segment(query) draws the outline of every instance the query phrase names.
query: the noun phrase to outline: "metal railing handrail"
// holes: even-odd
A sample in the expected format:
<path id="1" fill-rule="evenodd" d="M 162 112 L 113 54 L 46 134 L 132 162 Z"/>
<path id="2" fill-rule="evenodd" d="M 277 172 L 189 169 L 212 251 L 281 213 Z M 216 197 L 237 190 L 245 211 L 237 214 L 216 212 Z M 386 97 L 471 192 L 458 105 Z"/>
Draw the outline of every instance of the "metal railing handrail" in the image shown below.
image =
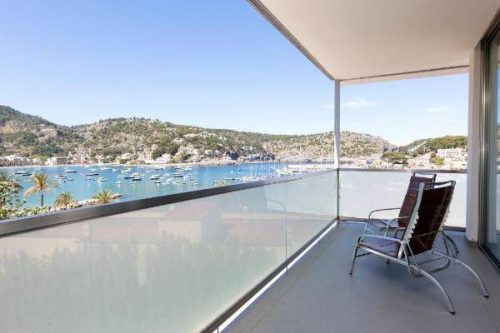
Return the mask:
<path id="1" fill-rule="evenodd" d="M 26 217 L 5 220 L 0 222 L 0 237 L 46 228 L 68 223 L 72 223 L 94 218 L 98 218 L 106 216 L 118 214 L 175 203 L 238 191 L 270 185 L 290 182 L 302 179 L 336 172 L 336 170 L 328 170 L 268 179 L 238 184 L 223 186 L 151 197 L 121 202 L 89 206 L 62 211 Z"/>
<path id="2" fill-rule="evenodd" d="M 451 170 L 439 169 L 392 169 L 358 168 L 351 168 L 341 167 L 340 166 L 339 171 L 343 172 L 347 171 L 358 172 L 389 172 L 410 173 L 414 172 L 419 173 L 449 173 L 466 174 L 467 170 L 466 169 L 460 170 L 455 169 Z"/>

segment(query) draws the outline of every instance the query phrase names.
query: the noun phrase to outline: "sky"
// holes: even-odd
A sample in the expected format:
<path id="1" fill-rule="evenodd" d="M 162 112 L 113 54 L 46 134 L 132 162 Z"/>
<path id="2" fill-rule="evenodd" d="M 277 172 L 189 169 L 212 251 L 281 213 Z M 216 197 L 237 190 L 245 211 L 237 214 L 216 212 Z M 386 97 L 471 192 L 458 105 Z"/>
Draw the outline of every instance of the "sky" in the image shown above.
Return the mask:
<path id="1" fill-rule="evenodd" d="M 59 124 L 72 125 L 92 122 L 111 117 L 148 117 L 181 124 L 281 134 L 304 134 L 333 130 L 333 84 L 251 6 L 244 0 L 207 1 L 203 0 L 177 1 L 147 0 L 141 1 L 81 0 L 32 0 L 14 1 L 0 0 L 2 15 L 0 22 L 0 104 L 10 106 L 22 112 L 37 115 Z M 346 86 L 341 91 L 341 129 L 379 135 L 396 144 L 404 144 L 414 139 L 449 134 L 466 134 L 467 114 L 467 75 L 462 75 Z"/>

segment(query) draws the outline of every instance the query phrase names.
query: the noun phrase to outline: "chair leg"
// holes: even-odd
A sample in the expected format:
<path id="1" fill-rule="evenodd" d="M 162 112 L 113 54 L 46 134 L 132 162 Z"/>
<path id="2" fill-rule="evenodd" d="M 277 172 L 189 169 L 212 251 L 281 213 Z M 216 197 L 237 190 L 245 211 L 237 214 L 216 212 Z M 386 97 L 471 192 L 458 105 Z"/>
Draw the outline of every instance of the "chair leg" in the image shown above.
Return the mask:
<path id="1" fill-rule="evenodd" d="M 359 248 L 358 244 L 360 243 L 357 240 L 355 247 L 352 259 L 351 268 L 349 274 L 352 275 L 353 273 L 354 266 L 357 256 L 357 252 Z"/>
<path id="2" fill-rule="evenodd" d="M 446 240 L 448 240 L 448 241 L 451 245 L 452 246 L 456 256 L 457 254 L 458 256 L 459 252 L 458 248 L 457 246 L 453 239 L 445 233 L 444 235 L 445 235 Z"/>
<path id="3" fill-rule="evenodd" d="M 461 265 L 473 275 L 478 282 L 482 293 L 483 297 L 488 298 L 489 296 L 489 294 L 487 290 L 485 285 L 477 273 L 469 266 L 460 260 L 455 258 L 451 258 L 449 259 L 456 263 Z"/>
<path id="4" fill-rule="evenodd" d="M 453 262 L 459 264 L 472 274 L 478 282 L 483 296 L 488 299 L 489 295 L 485 285 L 477 273 L 469 266 L 460 260 L 454 257 L 443 254 L 439 252 L 433 252 L 436 254 L 442 257 L 444 257 Z"/>
<path id="5" fill-rule="evenodd" d="M 439 289 L 447 304 L 448 309 L 451 314 L 455 314 L 455 310 L 450 298 L 446 291 L 438 281 L 428 273 L 425 271 L 421 269 L 417 268 L 418 272 L 423 276 L 427 278 Z"/>
<path id="6" fill-rule="evenodd" d="M 364 223 L 365 225 L 363 230 L 363 234 L 366 234 L 368 229 L 368 221 L 365 221 Z"/>

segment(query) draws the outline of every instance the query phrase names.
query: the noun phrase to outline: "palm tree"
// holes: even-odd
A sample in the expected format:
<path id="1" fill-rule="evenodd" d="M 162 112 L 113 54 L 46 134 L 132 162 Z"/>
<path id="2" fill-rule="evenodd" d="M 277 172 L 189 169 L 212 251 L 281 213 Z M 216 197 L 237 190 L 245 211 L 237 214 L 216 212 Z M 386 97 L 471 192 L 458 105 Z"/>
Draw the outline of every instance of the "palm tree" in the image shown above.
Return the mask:
<path id="1" fill-rule="evenodd" d="M 56 200 L 55 199 L 54 206 L 55 208 L 66 209 L 76 204 L 76 201 L 70 192 L 64 192 L 60 193 Z"/>
<path id="2" fill-rule="evenodd" d="M 101 204 L 106 204 L 111 202 L 114 198 L 114 194 L 110 191 L 106 190 L 102 190 L 93 196 L 93 199 L 96 200 L 96 203 Z"/>
<path id="3" fill-rule="evenodd" d="M 53 187 L 55 187 L 55 184 L 51 181 L 50 180 L 48 174 L 44 173 L 37 173 L 33 176 L 32 180 L 34 185 L 30 188 L 25 191 L 24 194 L 26 197 L 36 193 L 40 193 L 40 206 L 44 206 L 44 193 L 52 191 Z"/>
<path id="4" fill-rule="evenodd" d="M 0 174 L 0 208 L 6 205 L 8 199 L 13 196 L 17 196 L 17 194 L 22 187 L 17 180 L 13 178 L 9 173 L 1 171 Z"/>

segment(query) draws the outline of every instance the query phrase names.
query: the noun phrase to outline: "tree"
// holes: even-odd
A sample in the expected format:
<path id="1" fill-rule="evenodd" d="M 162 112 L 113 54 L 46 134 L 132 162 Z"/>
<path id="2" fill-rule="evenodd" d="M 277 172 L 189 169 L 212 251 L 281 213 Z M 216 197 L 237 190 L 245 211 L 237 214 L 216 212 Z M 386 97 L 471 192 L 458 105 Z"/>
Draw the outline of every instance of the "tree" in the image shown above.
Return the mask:
<path id="1" fill-rule="evenodd" d="M 438 157 L 437 156 L 433 158 L 432 161 L 435 165 L 440 166 L 444 165 L 444 158 Z"/>
<path id="2" fill-rule="evenodd" d="M 13 178 L 10 174 L 2 171 L 0 174 L 0 207 L 3 207 L 8 204 L 12 204 L 13 202 L 19 200 L 17 195 L 19 191 L 22 187 L 17 180 Z"/>
<path id="3" fill-rule="evenodd" d="M 93 196 L 93 199 L 99 204 L 106 204 L 112 202 L 112 201 L 114 198 L 114 196 L 112 192 L 107 190 L 102 190 Z"/>
<path id="4" fill-rule="evenodd" d="M 62 192 L 57 198 L 54 203 L 54 207 L 57 208 L 62 209 L 66 209 L 75 205 L 76 201 L 70 192 Z"/>
<path id="5" fill-rule="evenodd" d="M 36 173 L 32 178 L 33 186 L 24 192 L 24 196 L 26 197 L 36 193 L 40 193 L 40 206 L 44 206 L 44 193 L 51 192 L 55 185 L 49 178 L 49 176 L 45 173 Z"/>

